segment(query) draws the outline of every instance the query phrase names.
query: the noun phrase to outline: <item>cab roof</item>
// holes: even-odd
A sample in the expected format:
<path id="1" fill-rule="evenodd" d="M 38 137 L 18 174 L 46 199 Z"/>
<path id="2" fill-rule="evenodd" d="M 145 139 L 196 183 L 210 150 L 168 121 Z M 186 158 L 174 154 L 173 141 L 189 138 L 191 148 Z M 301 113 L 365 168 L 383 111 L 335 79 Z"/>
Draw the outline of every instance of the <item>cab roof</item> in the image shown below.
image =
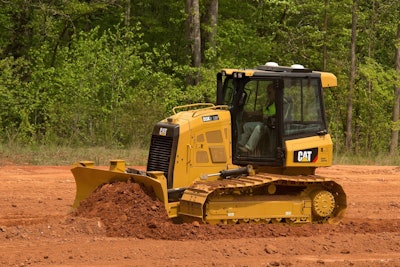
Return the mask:
<path id="1" fill-rule="evenodd" d="M 286 66 L 268 65 L 261 65 L 256 68 L 252 69 L 236 69 L 226 68 L 221 70 L 221 74 L 229 76 L 243 75 L 247 77 L 274 77 L 278 76 L 297 77 L 320 77 L 322 86 L 324 88 L 329 87 L 333 87 L 337 86 L 337 79 L 335 75 L 331 73 L 327 72 L 323 72 L 313 71 L 309 69 L 297 64 L 290 67 Z"/>

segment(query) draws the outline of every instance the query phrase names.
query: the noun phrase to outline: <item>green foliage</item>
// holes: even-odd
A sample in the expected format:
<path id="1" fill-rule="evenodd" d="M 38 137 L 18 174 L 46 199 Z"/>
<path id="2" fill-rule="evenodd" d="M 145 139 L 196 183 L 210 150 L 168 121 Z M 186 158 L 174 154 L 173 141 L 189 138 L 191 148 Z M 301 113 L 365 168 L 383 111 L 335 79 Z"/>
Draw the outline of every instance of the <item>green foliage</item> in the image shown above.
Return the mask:
<path id="1" fill-rule="evenodd" d="M 32 133 L 33 129 L 28 117 L 31 109 L 31 102 L 32 96 L 26 91 L 27 83 L 24 81 L 29 67 L 29 63 L 23 58 L 14 59 L 13 57 L 8 57 L 0 61 L 0 123 L 2 131 L 2 136 L 12 140 L 16 139 L 28 142 L 30 141 L 29 135 Z"/>
<path id="2" fill-rule="evenodd" d="M 165 96 L 174 92 L 174 81 L 172 77 L 149 67 L 152 63 L 139 52 L 148 46 L 140 42 L 141 36 L 136 29 L 118 29 L 114 31 L 107 31 L 100 35 L 97 28 L 87 33 L 82 33 L 74 38 L 71 47 L 63 51 L 64 61 L 58 72 L 58 78 L 63 84 L 59 87 L 69 90 L 55 96 L 51 110 L 63 109 L 59 112 L 53 112 L 52 123 L 63 123 L 65 127 L 60 127 L 56 135 L 75 143 L 80 140 L 84 143 L 93 145 L 100 144 L 130 145 L 135 134 L 138 140 L 148 140 L 148 134 L 151 130 L 152 125 L 164 115 L 171 106 L 170 101 L 164 101 Z"/>
<path id="3" fill-rule="evenodd" d="M 255 28 L 250 27 L 246 21 L 233 18 L 230 18 L 223 21 L 219 24 L 222 29 L 218 36 L 218 55 L 223 55 L 218 61 L 218 66 L 240 68 L 247 68 L 254 67 L 260 64 L 263 64 L 268 61 L 279 61 L 278 55 L 274 54 L 271 47 L 273 45 L 267 37 L 259 37 Z"/>
<path id="4" fill-rule="evenodd" d="M 18 108 L 11 119 L 14 125 L 6 121 L 6 126 L 13 126 L 12 132 L 23 135 L 18 140 L 25 143 L 39 142 L 44 143 L 86 144 L 94 145 L 109 144 L 125 146 L 134 143 L 133 135 L 144 144 L 149 141 L 149 134 L 155 122 L 159 120 L 175 105 L 178 93 L 173 76 L 166 74 L 157 68 L 153 68 L 153 59 L 158 56 L 158 52 L 148 53 L 141 53 L 148 45 L 142 42 L 138 28 L 122 28 L 116 27 L 113 31 L 109 30 L 100 33 L 98 28 L 73 36 L 69 47 L 65 47 L 58 52 L 58 59 L 54 67 L 46 67 L 46 60 L 50 51 L 47 43 L 43 44 L 39 50 L 33 50 L 30 55 L 36 68 L 31 71 L 29 82 L 23 84 L 16 90 L 24 93 L 25 97 L 15 99 L 24 103 L 23 108 Z M 19 81 L 12 79 L 11 67 L 3 66 L 3 73 L 2 80 Z M 16 92 L 9 91 L 4 86 L 2 92 L 8 92 L 8 98 L 3 98 L 8 105 L 16 107 L 9 99 L 13 99 Z M 164 62 L 171 62 L 167 55 L 163 54 Z M 9 111 L 3 111 L 4 115 L 10 116 Z M 10 59 L 3 60 L 4 66 Z M 164 67 L 171 67 L 166 63 Z"/>
<path id="5" fill-rule="evenodd" d="M 381 151 L 388 148 L 391 134 L 391 122 L 386 118 L 391 118 L 393 101 L 393 88 L 396 78 L 396 74 L 394 69 L 388 69 L 383 66 L 371 58 L 366 58 L 364 64 L 360 64 L 359 71 L 360 79 L 357 85 L 355 108 L 356 114 L 355 118 L 356 130 L 357 135 L 356 139 L 362 141 L 361 146 L 366 149 L 360 152 L 374 151 Z M 369 109 L 365 109 L 366 105 Z"/>
<path id="6" fill-rule="evenodd" d="M 178 1 L 129 1 L 123 0 L 75 1 L 0 1 L 0 138 L 4 143 L 36 146 L 47 145 L 129 147 L 133 145 L 147 146 L 154 123 L 169 115 L 174 106 L 189 103 L 215 101 L 216 73 L 222 68 L 247 68 L 274 61 L 281 65 L 302 64 L 312 69 L 333 72 L 338 78 L 338 88 L 325 90 L 326 110 L 330 132 L 335 144 L 335 151 L 342 153 L 349 85 L 351 17 L 352 0 L 330 1 L 327 7 L 324 1 L 275 0 L 247 1 L 219 0 L 217 52 L 204 43 L 201 68 L 191 68 L 187 50 L 189 44 L 185 34 L 185 4 Z M 394 69 L 395 38 L 397 29 L 399 1 L 359 2 L 357 37 L 357 73 L 354 99 L 353 122 L 354 151 L 361 154 L 386 152 L 390 139 L 391 130 L 400 128 L 398 124 L 391 121 L 393 102 L 393 88 L 400 79 Z M 187 86 L 187 77 L 199 76 L 199 84 Z M 200 1 L 202 17 L 206 17 L 208 1 Z M 202 22 L 202 30 L 207 32 L 208 26 Z"/>

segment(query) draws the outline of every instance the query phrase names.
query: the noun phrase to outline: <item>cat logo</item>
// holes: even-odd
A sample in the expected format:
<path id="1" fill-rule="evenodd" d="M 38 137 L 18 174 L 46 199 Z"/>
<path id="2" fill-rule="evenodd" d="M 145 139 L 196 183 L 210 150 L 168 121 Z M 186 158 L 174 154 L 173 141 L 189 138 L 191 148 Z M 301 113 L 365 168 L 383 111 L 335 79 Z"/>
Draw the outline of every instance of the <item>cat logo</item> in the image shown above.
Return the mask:
<path id="1" fill-rule="evenodd" d="M 316 162 L 318 159 L 318 148 L 312 148 L 310 149 L 300 150 L 294 151 L 294 162 L 303 163 L 307 163 Z"/>
<path id="2" fill-rule="evenodd" d="M 162 136 L 166 136 L 167 134 L 167 128 L 161 127 L 159 130 L 159 135 Z"/>

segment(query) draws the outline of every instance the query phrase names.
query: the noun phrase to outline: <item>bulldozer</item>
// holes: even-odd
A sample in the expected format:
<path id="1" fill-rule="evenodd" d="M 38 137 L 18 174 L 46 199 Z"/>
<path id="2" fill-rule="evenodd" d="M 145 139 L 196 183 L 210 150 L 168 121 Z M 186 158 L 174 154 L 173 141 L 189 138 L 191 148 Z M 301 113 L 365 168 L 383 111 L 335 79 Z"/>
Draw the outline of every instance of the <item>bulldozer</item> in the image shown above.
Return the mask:
<path id="1" fill-rule="evenodd" d="M 342 218 L 347 206 L 345 193 L 341 185 L 329 178 L 316 175 L 316 168 L 332 166 L 333 144 L 327 128 L 323 95 L 323 89 L 337 86 L 337 78 L 333 73 L 313 71 L 301 65 L 283 66 L 273 62 L 250 69 L 222 69 L 216 76 L 216 103 L 198 103 L 174 107 L 170 116 L 155 125 L 152 134 L 145 171 L 126 167 L 125 160 L 111 160 L 109 169 L 94 166 L 94 161 L 82 161 L 74 163 L 71 169 L 75 179 L 76 187 L 75 208 L 99 186 L 117 181 L 133 181 L 149 188 L 164 205 L 169 218 L 190 222 L 196 221 L 209 224 L 274 223 L 302 224 L 307 223 L 337 223 Z M 265 110 L 268 101 L 273 104 L 273 112 L 267 116 Z M 273 90 L 273 100 L 269 94 L 268 88 Z"/>

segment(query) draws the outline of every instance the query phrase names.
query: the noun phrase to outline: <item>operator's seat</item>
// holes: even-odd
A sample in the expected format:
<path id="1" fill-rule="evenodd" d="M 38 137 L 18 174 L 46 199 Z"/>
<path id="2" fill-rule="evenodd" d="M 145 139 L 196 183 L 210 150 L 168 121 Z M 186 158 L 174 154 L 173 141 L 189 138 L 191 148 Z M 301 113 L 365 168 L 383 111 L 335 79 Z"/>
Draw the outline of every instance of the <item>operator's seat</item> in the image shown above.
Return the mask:
<path id="1" fill-rule="evenodd" d="M 272 157 L 276 157 L 276 150 L 278 142 L 277 137 L 277 131 L 276 127 L 279 126 L 275 123 L 274 127 L 269 127 L 265 125 L 264 131 L 256 148 L 254 154 L 258 156 Z M 283 122 L 292 120 L 293 105 L 293 101 L 291 97 L 284 97 L 283 106 Z"/>

